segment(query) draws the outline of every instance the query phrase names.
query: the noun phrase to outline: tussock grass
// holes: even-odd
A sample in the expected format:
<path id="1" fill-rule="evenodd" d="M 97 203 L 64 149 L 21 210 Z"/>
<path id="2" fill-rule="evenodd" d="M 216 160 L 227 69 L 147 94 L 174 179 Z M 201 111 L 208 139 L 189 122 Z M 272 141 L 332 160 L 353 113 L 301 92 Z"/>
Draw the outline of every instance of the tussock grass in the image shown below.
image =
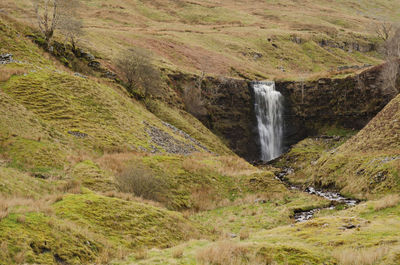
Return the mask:
<path id="1" fill-rule="evenodd" d="M 200 264 L 208 264 L 212 265 L 221 264 L 231 265 L 250 264 L 257 264 L 251 262 L 249 257 L 250 251 L 248 246 L 241 244 L 236 243 L 232 241 L 223 241 L 215 244 L 207 248 L 203 249 L 198 252 L 196 257 Z"/>
<path id="2" fill-rule="evenodd" d="M 3 66 L 0 66 L 0 82 L 4 82 L 9 80 L 12 76 L 17 75 L 22 75 L 26 73 L 27 73 L 27 71 L 23 69 L 17 68 L 7 68 Z"/>
<path id="3" fill-rule="evenodd" d="M 383 257 L 387 254 L 389 250 L 388 247 L 382 246 L 382 247 L 363 249 L 356 249 L 352 248 L 348 249 L 343 249 L 334 251 L 333 256 L 338 260 L 339 264 L 344 265 L 371 265 L 375 264 Z"/>
<path id="4" fill-rule="evenodd" d="M 399 204 L 400 200 L 400 196 L 397 194 L 390 194 L 392 195 L 388 195 L 381 199 L 376 202 L 375 201 L 374 208 L 375 211 L 379 211 L 388 208 L 393 207 Z"/>

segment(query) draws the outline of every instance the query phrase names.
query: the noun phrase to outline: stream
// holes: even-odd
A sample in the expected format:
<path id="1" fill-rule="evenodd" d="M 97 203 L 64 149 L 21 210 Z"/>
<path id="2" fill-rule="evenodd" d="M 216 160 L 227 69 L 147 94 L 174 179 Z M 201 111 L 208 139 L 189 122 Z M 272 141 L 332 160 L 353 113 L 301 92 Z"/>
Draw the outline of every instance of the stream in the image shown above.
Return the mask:
<path id="1" fill-rule="evenodd" d="M 329 207 L 321 208 L 315 208 L 310 210 L 304 211 L 296 211 L 294 217 L 297 222 L 304 222 L 308 220 L 312 219 L 315 214 L 316 213 L 324 209 L 334 209 L 336 205 L 345 205 L 348 207 L 352 207 L 358 204 L 359 202 L 358 200 L 347 198 L 343 196 L 336 192 L 330 191 L 320 190 L 313 187 L 308 187 L 302 191 L 306 192 L 306 193 L 319 196 L 329 200 L 331 203 Z M 289 168 L 284 168 L 281 172 L 276 175 L 276 178 L 284 184 L 291 189 L 296 190 L 303 190 L 299 187 L 294 185 L 287 181 L 286 176 L 293 173 L 293 169 Z"/>

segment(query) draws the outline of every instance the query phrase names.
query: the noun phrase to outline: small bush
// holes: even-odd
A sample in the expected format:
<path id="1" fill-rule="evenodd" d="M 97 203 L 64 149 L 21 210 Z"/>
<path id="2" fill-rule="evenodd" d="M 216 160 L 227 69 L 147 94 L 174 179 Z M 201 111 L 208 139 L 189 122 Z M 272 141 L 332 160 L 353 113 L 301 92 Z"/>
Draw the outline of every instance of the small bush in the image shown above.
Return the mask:
<path id="1" fill-rule="evenodd" d="M 117 182 L 120 190 L 123 192 L 133 193 L 137 196 L 141 197 L 145 199 L 157 201 L 162 201 L 162 194 L 165 189 L 166 184 L 162 179 L 156 178 L 152 170 L 143 166 L 129 166 L 122 171 L 117 177 Z"/>

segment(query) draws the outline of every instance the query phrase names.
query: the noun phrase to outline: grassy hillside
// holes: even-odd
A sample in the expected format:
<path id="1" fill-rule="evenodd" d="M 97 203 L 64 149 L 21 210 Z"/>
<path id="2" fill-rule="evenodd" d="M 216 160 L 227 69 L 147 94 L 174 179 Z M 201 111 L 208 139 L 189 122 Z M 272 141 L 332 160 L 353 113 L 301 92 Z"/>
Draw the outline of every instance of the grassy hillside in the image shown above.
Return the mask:
<path id="1" fill-rule="evenodd" d="M 399 133 L 400 129 L 399 125 L 400 113 L 400 96 L 397 96 L 362 130 L 348 141 L 337 149 L 321 157 L 317 162 L 313 171 L 313 180 L 319 182 L 323 185 L 328 185 L 332 183 L 341 188 L 343 192 L 355 194 L 362 196 L 369 194 L 378 194 L 388 192 L 398 192 L 400 187 L 400 137 Z"/>
<path id="2" fill-rule="evenodd" d="M 237 233 L 240 229 L 240 219 L 229 220 L 220 216 L 230 213 L 235 214 L 245 208 L 254 213 L 249 218 L 253 230 L 290 223 L 295 209 L 307 209 L 328 204 L 325 200 L 288 191 L 274 176 L 273 172 L 260 170 L 235 155 L 220 140 L 191 115 L 179 109 L 160 102 L 152 102 L 153 115 L 142 103 L 131 98 L 122 87 L 115 83 L 75 74 L 39 48 L 29 39 L 22 36 L 30 34 L 30 29 L 4 16 L 0 16 L 0 35 L 1 51 L 14 54 L 14 62 L 0 66 L 0 264 L 106 264 L 112 260 L 124 258 L 133 252 L 135 257 L 143 256 L 149 247 L 167 248 L 191 239 L 216 239 L 228 233 Z M 223 225 L 227 228 L 223 230 L 211 223 Z"/>
<path id="3" fill-rule="evenodd" d="M 159 0 L 155 1 L 139 0 L 132 0 L 116 3 L 103 0 L 94 1 L 82 1 L 80 12 L 84 22 L 86 34 L 83 43 L 106 61 L 110 61 L 123 48 L 131 46 L 141 46 L 152 51 L 157 58 L 160 65 L 166 68 L 192 72 L 203 70 L 209 73 L 236 76 L 246 76 L 250 78 L 271 78 L 276 77 L 303 78 L 314 73 L 328 71 L 342 65 L 354 65 L 375 64 L 381 61 L 375 51 L 369 51 L 369 46 L 379 44 L 372 29 L 376 18 L 384 18 L 390 21 L 398 21 L 400 17 L 396 11 L 400 7 L 398 2 L 389 0 L 381 1 L 322 1 L 312 0 L 300 2 L 286 0 L 282 1 L 215 1 L 201 0 L 191 1 Z M 4 0 L 1 5 L 3 11 L 31 24 L 34 20 L 33 11 L 29 0 Z M 357 52 L 357 46 L 362 48 Z"/>
<path id="4" fill-rule="evenodd" d="M 91 77 L 76 76 L 20 33 L 29 33 L 30 29 L 1 15 L 0 20 L 0 34 L 1 52 L 13 53 L 15 62 L 0 66 L 0 264 L 60 264 L 106 263 L 111 259 L 149 247 L 168 247 L 190 238 L 207 238 L 210 234 L 206 229 L 184 217 L 181 213 L 169 211 L 164 208 L 191 209 L 203 198 L 192 196 L 191 190 L 213 188 L 212 192 L 206 194 L 218 199 L 234 200 L 238 195 L 234 191 L 246 187 L 251 188 L 248 180 L 252 174 L 266 175 L 237 157 L 215 136 L 198 121 L 188 114 L 160 104 L 160 110 L 174 126 L 161 120 L 149 111 L 140 103 L 130 98 L 123 88 L 114 83 L 107 83 Z M 132 192 L 124 191 L 117 177 L 131 167 L 147 167 L 151 177 L 163 182 L 163 197 L 156 203 L 136 197 Z M 131 179 L 138 175 L 133 173 L 125 178 Z"/>
<path id="5" fill-rule="evenodd" d="M 347 264 L 398 264 L 400 257 L 400 247 L 398 242 L 400 221 L 399 216 L 400 209 L 398 196 L 390 196 L 380 200 L 363 203 L 356 207 L 345 211 L 326 210 L 320 213 L 318 218 L 307 222 L 288 226 L 280 226 L 275 228 L 247 234 L 241 234 L 240 238 L 232 239 L 227 238 L 216 242 L 204 240 L 193 240 L 172 248 L 163 250 L 154 249 L 150 251 L 145 258 L 136 258 L 132 256 L 126 261 L 115 262 L 111 264 L 261 264 Z"/>
<path id="6" fill-rule="evenodd" d="M 331 208 L 329 200 L 294 189 L 289 189 L 274 176 L 280 170 L 269 166 L 256 168 L 237 156 L 199 121 L 177 106 L 154 100 L 146 103 L 133 99 L 122 86 L 113 81 L 74 73 L 39 47 L 28 37 L 33 31 L 27 24 L 33 16 L 29 0 L 4 0 L 0 5 L 0 53 L 12 53 L 15 61 L 0 65 L 0 264 L 280 264 L 398 264 L 400 260 L 399 232 L 400 228 L 400 199 L 398 195 L 383 195 L 399 192 L 400 148 L 400 95 L 396 98 L 358 134 L 352 131 L 328 128 L 326 137 L 305 140 L 296 145 L 276 166 L 293 166 L 295 173 L 287 176 L 293 182 L 340 189 L 342 193 L 370 200 L 348 210 L 343 204 Z M 84 43 L 107 66 L 120 49 L 136 45 L 151 49 L 157 55 L 158 65 L 168 70 L 192 72 L 207 69 L 208 73 L 256 78 L 291 77 L 301 78 L 346 64 L 379 63 L 379 56 L 374 52 L 354 52 L 355 43 L 360 46 L 378 43 L 366 28 L 373 21 L 371 17 L 383 14 L 390 20 L 398 20 L 398 3 L 393 1 L 273 1 L 168 1 L 127 0 L 117 4 L 102 0 L 82 1 L 81 13 L 87 32 Z M 295 224 L 294 213 L 324 207 L 313 220 Z M 320 43 L 325 41 L 346 44 L 344 48 L 321 47 Z"/>

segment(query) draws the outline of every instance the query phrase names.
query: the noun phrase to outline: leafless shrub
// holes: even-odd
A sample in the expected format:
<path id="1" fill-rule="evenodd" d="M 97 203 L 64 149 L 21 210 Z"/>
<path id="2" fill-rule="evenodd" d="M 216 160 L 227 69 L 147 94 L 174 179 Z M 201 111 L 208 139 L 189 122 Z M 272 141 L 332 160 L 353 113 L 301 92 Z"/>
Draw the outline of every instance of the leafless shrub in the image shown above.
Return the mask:
<path id="1" fill-rule="evenodd" d="M 400 64 L 399 66 L 400 54 L 400 27 L 397 27 L 394 32 L 392 36 L 384 43 L 383 49 L 384 55 L 387 61 L 383 68 L 382 75 L 381 73 L 381 78 L 383 82 L 384 89 L 387 93 L 396 95 L 399 91 L 399 88 L 397 86 L 397 82 L 399 75 L 399 70 Z"/>
<path id="2" fill-rule="evenodd" d="M 145 50 L 140 48 L 131 48 L 121 52 L 118 56 L 116 60 L 116 64 L 120 71 L 127 84 L 128 91 L 132 93 L 134 92 L 143 93 L 145 97 L 154 96 L 159 96 L 162 91 L 162 85 L 163 85 L 160 72 L 153 64 L 151 55 Z"/>
<path id="3" fill-rule="evenodd" d="M 203 116 L 207 114 L 207 110 L 205 106 L 205 103 L 203 99 L 202 90 L 202 86 L 205 76 L 205 72 L 202 72 L 200 76 L 195 80 L 195 84 L 193 86 L 191 85 L 187 85 L 184 90 L 184 93 L 183 98 L 186 110 L 194 116 L 199 117 Z"/>
<path id="4" fill-rule="evenodd" d="M 395 27 L 392 22 L 390 22 L 382 20 L 378 20 L 373 27 L 373 29 L 378 38 L 384 40 L 382 41 L 386 41 L 391 37 L 395 30 Z"/>
<path id="5" fill-rule="evenodd" d="M 83 24 L 81 19 L 79 19 L 76 13 L 76 10 L 79 5 L 78 1 L 74 0 L 74 2 L 76 2 L 75 8 L 66 9 L 70 12 L 66 12 L 62 17 L 62 23 L 60 23 L 59 28 L 61 32 L 67 41 L 71 44 L 73 51 L 76 51 L 76 47 L 80 40 L 83 35 L 83 29 L 82 31 Z"/>
<path id="6" fill-rule="evenodd" d="M 218 77 L 216 81 L 211 84 L 207 86 L 204 86 L 205 75 L 205 71 L 202 71 L 200 75 L 196 78 L 193 85 L 188 84 L 185 88 L 183 98 L 186 110 L 194 116 L 199 118 L 208 114 L 207 106 L 211 106 L 215 104 L 218 100 L 221 88 L 229 84 L 230 80 L 224 77 Z"/>
<path id="7" fill-rule="evenodd" d="M 141 197 L 145 199 L 157 201 L 162 201 L 162 194 L 165 189 L 165 183 L 162 179 L 156 178 L 152 170 L 143 166 L 129 166 L 124 169 L 117 177 L 117 182 L 121 191 L 124 192 L 134 193 L 137 196 Z"/>
<path id="8" fill-rule="evenodd" d="M 76 15 L 76 11 L 78 7 L 79 1 L 77 0 L 32 0 L 37 21 L 40 31 L 44 35 L 46 43 L 49 44 L 54 35 L 56 29 L 62 29 L 69 32 L 74 32 L 74 37 L 79 31 L 80 25 Z"/>

